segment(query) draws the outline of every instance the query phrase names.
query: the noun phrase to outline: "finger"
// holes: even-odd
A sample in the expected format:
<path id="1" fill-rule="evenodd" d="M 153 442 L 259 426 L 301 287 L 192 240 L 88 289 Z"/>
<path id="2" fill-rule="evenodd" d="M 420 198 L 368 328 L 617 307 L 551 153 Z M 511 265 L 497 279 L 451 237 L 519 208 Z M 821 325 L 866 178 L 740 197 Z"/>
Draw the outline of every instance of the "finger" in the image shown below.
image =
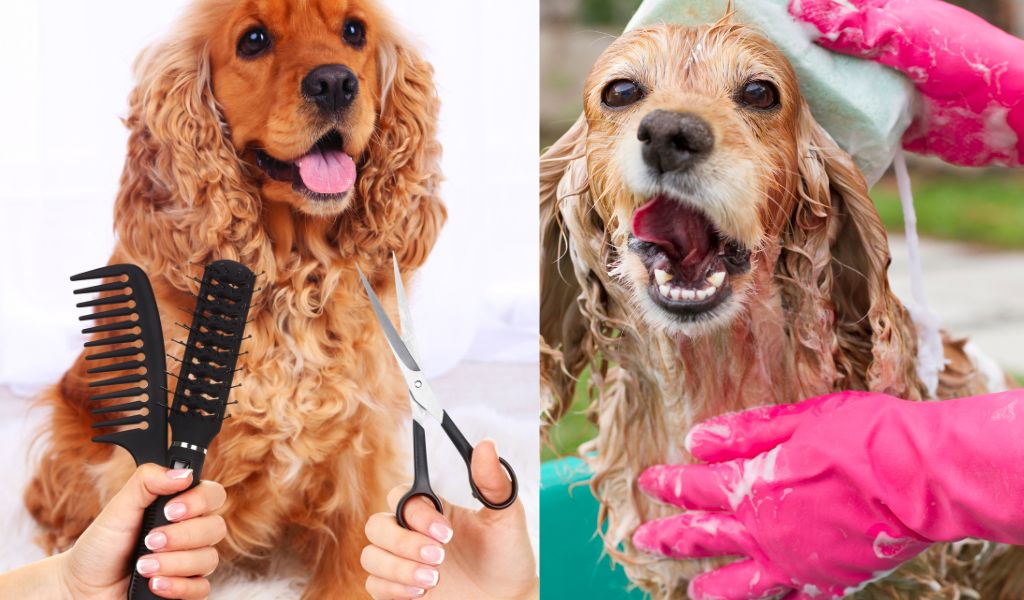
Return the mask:
<path id="1" fill-rule="evenodd" d="M 749 600 L 770 597 L 787 591 L 790 587 L 778 581 L 762 569 L 752 560 L 744 560 L 739 562 L 732 563 L 698 576 L 689 582 L 688 597 L 694 600 Z"/>
<path id="2" fill-rule="evenodd" d="M 385 580 L 395 582 L 410 587 L 418 587 L 426 589 L 431 589 L 437 585 L 439 578 L 439 573 L 437 569 L 417 562 L 396 556 L 376 546 L 371 545 L 364 548 L 360 560 L 362 567 L 368 574 L 373 575 Z"/>
<path id="3" fill-rule="evenodd" d="M 751 556 L 755 543 L 744 525 L 730 515 L 694 511 L 648 522 L 637 529 L 632 539 L 635 546 L 644 552 L 660 554 L 672 558 L 705 558 L 727 556 Z"/>
<path id="4" fill-rule="evenodd" d="M 220 508 L 226 499 L 226 492 L 220 484 L 210 481 L 201 481 L 197 486 L 175 497 L 165 505 L 164 512 L 169 521 L 178 521 L 208 514 Z"/>
<path id="5" fill-rule="evenodd" d="M 691 428 L 684 441 L 685 448 L 696 458 L 708 462 L 718 462 L 740 458 L 749 458 L 766 451 L 789 439 L 801 421 L 804 413 L 820 403 L 824 396 L 796 404 L 763 406 L 736 413 L 728 413 L 713 417 Z"/>
<path id="6" fill-rule="evenodd" d="M 187 488 L 192 479 L 192 471 L 188 469 L 167 469 L 154 464 L 144 464 L 137 469 L 129 480 L 114 496 L 100 514 L 95 521 L 100 526 L 120 532 L 137 531 L 138 525 L 146 508 L 159 496 L 172 494 Z"/>
<path id="7" fill-rule="evenodd" d="M 735 509 L 734 502 L 738 505 L 739 497 L 735 496 L 734 491 L 742 473 L 742 461 L 731 461 L 724 463 L 717 463 L 706 465 L 659 465 L 647 468 L 638 480 L 638 486 L 648 495 L 662 502 L 695 510 L 713 510 L 726 511 Z"/>
<path id="8" fill-rule="evenodd" d="M 471 460 L 471 475 L 478 489 L 487 500 L 495 504 L 502 503 L 510 498 L 513 488 L 511 480 L 499 460 L 495 442 L 486 438 L 474 447 Z"/>
<path id="9" fill-rule="evenodd" d="M 154 577 L 149 580 L 149 589 L 162 598 L 184 600 L 204 600 L 210 595 L 210 584 L 205 578 L 197 577 L 188 578 L 178 577 Z"/>
<path id="10" fill-rule="evenodd" d="M 157 552 L 188 550 L 209 546 L 213 546 L 223 540 L 226 534 L 226 525 L 224 519 L 219 515 L 207 515 L 172 524 L 155 529 L 145 538 L 144 543 L 149 550 Z"/>
<path id="11" fill-rule="evenodd" d="M 443 562 L 445 555 L 445 549 L 434 539 L 417 531 L 407 530 L 399 525 L 394 514 L 390 513 L 376 513 L 369 518 L 365 527 L 365 532 L 370 543 L 387 551 L 397 556 L 431 565 L 438 565 Z"/>
<path id="12" fill-rule="evenodd" d="M 140 575 L 150 578 L 156 576 L 177 576 L 182 577 L 207 576 L 214 572 L 219 562 L 219 556 L 216 550 L 210 546 L 193 550 L 144 555 L 136 562 L 136 569 Z"/>
<path id="13" fill-rule="evenodd" d="M 396 582 L 390 581 L 372 575 L 366 579 L 365 589 L 374 600 L 385 600 L 421 597 L 425 592 L 424 588 L 413 586 L 407 586 Z"/>
<path id="14" fill-rule="evenodd" d="M 424 497 L 415 497 L 405 504 L 403 517 L 412 530 L 428 536 L 442 543 L 448 543 L 454 534 L 451 525 L 445 516 L 437 511 L 434 505 Z M 391 511 L 395 511 L 399 501 L 409 489 L 408 485 L 395 487 L 388 493 L 387 503 Z M 447 503 L 442 499 L 442 504 L 447 510 Z"/>

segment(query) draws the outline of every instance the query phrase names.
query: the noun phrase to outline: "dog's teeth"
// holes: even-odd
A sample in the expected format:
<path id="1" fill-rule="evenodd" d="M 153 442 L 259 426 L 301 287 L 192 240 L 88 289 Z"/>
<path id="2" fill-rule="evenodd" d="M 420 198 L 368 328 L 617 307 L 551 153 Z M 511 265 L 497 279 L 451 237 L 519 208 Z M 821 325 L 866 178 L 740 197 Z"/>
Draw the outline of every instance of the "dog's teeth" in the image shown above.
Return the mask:
<path id="1" fill-rule="evenodd" d="M 654 274 L 656 280 L 659 285 L 663 285 L 667 283 L 673 279 L 672 275 L 665 271 L 659 269 L 655 269 Z"/>
<path id="2" fill-rule="evenodd" d="M 684 291 L 677 287 L 673 287 L 670 291 L 670 298 L 674 300 L 681 300 Z"/>
<path id="3" fill-rule="evenodd" d="M 726 274 L 725 271 L 719 271 L 714 273 L 707 277 L 707 282 L 716 288 L 720 287 L 724 282 Z"/>
<path id="4" fill-rule="evenodd" d="M 681 292 L 682 299 L 688 300 L 692 300 L 696 299 L 697 292 L 692 289 L 683 289 Z"/>
<path id="5" fill-rule="evenodd" d="M 699 300 L 704 300 L 714 294 L 715 288 L 706 288 L 698 291 L 697 290 L 696 297 Z"/>
<path id="6" fill-rule="evenodd" d="M 671 292 L 671 287 L 667 284 L 661 284 L 658 289 L 662 296 L 669 297 Z"/>

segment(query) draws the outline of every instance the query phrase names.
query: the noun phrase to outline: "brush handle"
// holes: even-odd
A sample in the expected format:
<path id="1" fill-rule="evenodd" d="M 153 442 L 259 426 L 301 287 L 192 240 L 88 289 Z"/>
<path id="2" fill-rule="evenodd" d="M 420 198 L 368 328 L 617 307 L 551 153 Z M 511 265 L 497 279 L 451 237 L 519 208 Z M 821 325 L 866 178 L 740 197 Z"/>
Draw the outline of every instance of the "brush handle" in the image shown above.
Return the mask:
<path id="1" fill-rule="evenodd" d="M 135 567 L 139 558 L 152 552 L 145 546 L 145 539 L 154 529 L 172 523 L 166 518 L 164 510 L 168 502 L 182 493 L 195 487 L 200 482 L 205 456 L 205 451 L 201 449 L 190 449 L 175 444 L 168 450 L 168 464 L 170 468 L 191 468 L 193 472 L 192 484 L 185 490 L 174 495 L 160 496 L 145 510 L 139 536 L 131 562 L 132 570 L 129 585 L 128 600 L 164 600 L 149 589 L 149 579 L 139 574 Z"/>

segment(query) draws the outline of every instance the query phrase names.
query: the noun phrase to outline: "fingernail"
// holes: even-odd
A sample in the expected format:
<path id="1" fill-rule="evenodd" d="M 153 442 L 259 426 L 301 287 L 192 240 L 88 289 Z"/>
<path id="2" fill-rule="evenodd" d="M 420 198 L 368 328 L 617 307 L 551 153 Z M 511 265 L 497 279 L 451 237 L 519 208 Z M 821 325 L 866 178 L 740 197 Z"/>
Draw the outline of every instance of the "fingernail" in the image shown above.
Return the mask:
<path id="1" fill-rule="evenodd" d="M 187 510 L 185 505 L 179 502 L 175 502 L 166 505 L 164 511 L 165 515 L 167 519 L 173 521 L 184 516 Z"/>
<path id="2" fill-rule="evenodd" d="M 155 573 L 159 568 L 159 563 L 157 560 L 150 558 L 142 558 L 137 561 L 136 570 L 143 575 Z"/>
<path id="3" fill-rule="evenodd" d="M 172 469 L 167 471 L 166 474 L 170 479 L 180 480 L 189 478 L 192 473 L 192 469 Z"/>
<path id="4" fill-rule="evenodd" d="M 450 541 L 453 535 L 453 530 L 442 522 L 435 522 L 429 526 L 428 531 L 431 536 L 432 537 L 442 543 L 446 543 Z"/>
<path id="5" fill-rule="evenodd" d="M 417 582 L 418 582 L 429 588 L 436 586 L 439 577 L 437 569 L 420 568 L 415 571 L 414 576 Z"/>
<path id="6" fill-rule="evenodd" d="M 159 577 L 155 577 L 150 580 L 151 589 L 155 591 L 166 591 L 170 589 L 170 581 L 167 579 Z"/>
<path id="7" fill-rule="evenodd" d="M 413 596 L 419 596 L 423 595 L 426 591 L 422 588 L 414 587 L 407 587 L 406 589 L 407 593 Z"/>
<path id="8" fill-rule="evenodd" d="M 161 532 L 153 532 L 145 537 L 145 546 L 151 550 L 158 550 L 164 547 L 167 542 L 167 538 L 165 534 Z"/>
<path id="9" fill-rule="evenodd" d="M 442 563 L 444 559 L 445 553 L 444 549 L 438 546 L 429 545 L 421 547 L 420 553 L 421 558 L 428 563 L 438 565 Z"/>

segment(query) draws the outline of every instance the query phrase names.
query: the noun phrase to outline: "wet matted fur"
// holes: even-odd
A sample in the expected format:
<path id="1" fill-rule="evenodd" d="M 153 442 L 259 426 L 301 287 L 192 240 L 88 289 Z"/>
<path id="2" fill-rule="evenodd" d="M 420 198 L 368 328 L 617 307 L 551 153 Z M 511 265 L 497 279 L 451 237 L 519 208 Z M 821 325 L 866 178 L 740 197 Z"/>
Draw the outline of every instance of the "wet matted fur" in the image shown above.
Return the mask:
<path id="1" fill-rule="evenodd" d="M 541 159 L 542 376 L 546 423 L 555 423 L 571 403 L 577 378 L 589 368 L 590 415 L 598 426 L 597 438 L 582 448 L 594 472 L 592 488 L 601 502 L 600 522 L 607 551 L 624 566 L 632 581 L 658 598 L 684 598 L 687 580 L 703 568 L 698 562 L 657 559 L 638 553 L 629 540 L 639 523 L 676 512 L 645 497 L 634 483 L 647 465 L 689 461 L 682 442 L 690 425 L 713 415 L 767 403 L 788 403 L 840 389 L 872 390 L 921 401 L 928 395 L 916 372 L 916 330 L 907 312 L 890 290 L 886 272 L 889 262 L 888 240 L 859 170 L 810 114 L 788 61 L 766 38 L 727 18 L 715 24 L 696 28 L 662 25 L 631 31 L 615 41 L 596 63 L 584 87 L 584 115 Z M 637 182 L 637 124 L 653 109 L 688 111 L 708 122 L 715 133 L 714 153 L 695 170 L 695 201 L 721 232 L 751 242 L 751 270 L 733 278 L 731 308 L 691 323 L 680 323 L 644 297 L 650 276 L 628 249 L 633 214 L 651 195 Z M 1017 598 L 1024 596 L 1024 563 L 1018 550 L 974 540 L 937 546 L 860 594 L 867 598 Z M 938 399 L 988 392 L 988 383 L 962 349 L 963 343 L 946 339 L 947 368 L 941 374 Z M 782 102 L 772 114 L 745 111 L 735 102 L 734 89 L 752 78 L 768 79 L 777 86 Z M 610 109 L 602 104 L 602 88 L 621 77 L 640 81 L 644 100 L 625 108 Z M 741 209 L 757 219 L 736 218 Z"/>
<path id="2" fill-rule="evenodd" d="M 357 277 L 356 263 L 369 273 L 377 290 L 393 290 L 391 256 L 395 252 L 403 273 L 412 274 L 425 260 L 446 218 L 439 196 L 440 147 L 436 140 L 437 99 L 430 66 L 410 46 L 406 37 L 372 0 L 198 0 L 169 36 L 140 55 L 126 125 L 131 132 L 113 220 L 118 240 L 110 262 L 136 262 L 149 273 L 158 302 L 169 353 L 181 357 L 175 325 L 191 307 L 203 265 L 215 259 L 237 259 L 259 275 L 245 340 L 230 417 L 211 449 L 204 476 L 227 487 L 227 538 L 218 548 L 224 561 L 262 573 L 279 556 L 299 562 L 310 580 L 305 598 L 361 595 L 365 576 L 359 564 L 365 518 L 385 506 L 385 493 L 400 477 L 395 423 L 407 417 L 408 403 L 388 348 Z M 41 399 L 54 412 L 38 446 L 40 463 L 25 495 L 27 507 L 42 527 L 41 544 L 50 551 L 68 548 L 132 471 L 132 460 L 121 448 L 91 443 L 93 416 L 89 414 L 86 366 L 81 357 Z M 317 199 L 263 175 L 251 157 L 256 148 L 284 158 L 301 154 L 333 127 L 358 165 L 358 179 L 344 196 Z M 360 93 L 348 109 L 325 118 L 300 94 L 300 81 L 315 66 L 345 63 L 359 78 Z M 259 60 L 235 56 L 237 39 L 255 22 L 267 27 L 275 43 Z M 340 32 L 346 19 L 359 19 L 367 31 L 364 43 L 347 43 Z M 394 306 L 393 294 L 383 294 L 385 305 Z"/>

